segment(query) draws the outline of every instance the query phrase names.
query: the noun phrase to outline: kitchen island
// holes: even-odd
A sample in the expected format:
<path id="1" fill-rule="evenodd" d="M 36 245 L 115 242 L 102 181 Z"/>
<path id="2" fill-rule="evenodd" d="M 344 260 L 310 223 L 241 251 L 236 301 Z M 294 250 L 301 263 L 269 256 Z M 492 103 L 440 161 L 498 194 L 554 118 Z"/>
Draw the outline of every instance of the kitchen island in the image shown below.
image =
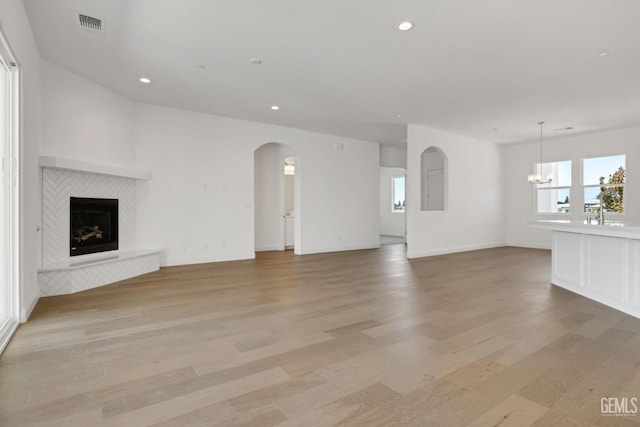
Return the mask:
<path id="1" fill-rule="evenodd" d="M 636 317 L 640 318 L 640 226 L 632 225 L 614 221 L 605 223 L 604 225 L 565 220 L 541 220 L 530 223 L 531 226 L 552 231 L 552 266 L 551 283 Z"/>

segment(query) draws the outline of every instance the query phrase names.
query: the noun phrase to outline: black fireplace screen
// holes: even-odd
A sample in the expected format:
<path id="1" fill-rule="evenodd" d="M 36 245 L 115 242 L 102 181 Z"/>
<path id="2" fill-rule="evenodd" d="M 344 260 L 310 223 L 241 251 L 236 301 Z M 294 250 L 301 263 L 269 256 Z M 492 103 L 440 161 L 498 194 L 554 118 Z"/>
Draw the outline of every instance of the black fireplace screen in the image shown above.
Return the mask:
<path id="1" fill-rule="evenodd" d="M 77 198 L 70 197 L 70 256 L 94 253 L 118 249 L 118 199 Z"/>

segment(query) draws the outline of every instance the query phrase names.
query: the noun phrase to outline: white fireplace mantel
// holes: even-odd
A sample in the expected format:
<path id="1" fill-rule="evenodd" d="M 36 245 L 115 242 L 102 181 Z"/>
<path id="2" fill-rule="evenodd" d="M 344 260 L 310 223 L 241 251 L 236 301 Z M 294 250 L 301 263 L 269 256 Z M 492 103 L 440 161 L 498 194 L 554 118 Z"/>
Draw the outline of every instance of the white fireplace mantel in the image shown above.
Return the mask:
<path id="1" fill-rule="evenodd" d="M 135 238 L 136 232 L 136 191 L 137 183 L 151 178 L 151 173 L 114 167 L 55 157 L 40 156 L 39 160 L 42 171 L 42 225 L 40 229 L 42 236 L 42 261 L 37 275 L 41 296 L 65 295 L 78 292 L 159 270 L 159 250 L 142 250 Z M 71 197 L 101 198 L 118 199 L 119 235 L 118 250 L 70 257 L 70 216 L 69 201 Z"/>
<path id="2" fill-rule="evenodd" d="M 64 158 L 47 156 L 39 156 L 39 163 L 40 167 L 46 168 L 88 173 L 126 178 L 138 180 L 151 180 L 151 172 L 119 168 Z"/>

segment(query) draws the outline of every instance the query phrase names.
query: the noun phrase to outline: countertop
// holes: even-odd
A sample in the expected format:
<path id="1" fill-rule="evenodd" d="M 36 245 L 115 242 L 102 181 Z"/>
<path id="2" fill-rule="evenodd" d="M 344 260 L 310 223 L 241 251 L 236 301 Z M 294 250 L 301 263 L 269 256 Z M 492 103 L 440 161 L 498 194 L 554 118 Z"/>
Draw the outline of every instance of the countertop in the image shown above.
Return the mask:
<path id="1" fill-rule="evenodd" d="M 532 227 L 557 231 L 606 236 L 633 239 L 640 239 L 640 226 L 636 224 L 632 224 L 619 221 L 605 221 L 604 225 L 593 223 L 590 224 L 585 221 L 559 220 L 538 220 L 529 222 Z"/>

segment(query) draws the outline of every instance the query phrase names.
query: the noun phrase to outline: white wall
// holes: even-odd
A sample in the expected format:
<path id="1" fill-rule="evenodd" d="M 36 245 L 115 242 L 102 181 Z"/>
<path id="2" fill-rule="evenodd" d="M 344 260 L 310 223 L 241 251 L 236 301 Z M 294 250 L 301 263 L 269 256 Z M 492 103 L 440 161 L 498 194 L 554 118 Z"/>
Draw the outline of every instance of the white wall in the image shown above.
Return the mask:
<path id="1" fill-rule="evenodd" d="M 21 320 L 25 321 L 38 299 L 37 271 L 41 253 L 40 234 L 36 231 L 40 221 L 40 185 L 38 160 L 41 119 L 41 108 L 40 63 L 39 54 L 22 1 L 18 0 L 0 0 L 0 24 L 19 62 L 22 91 L 21 108 L 22 122 L 21 171 L 20 175 L 21 185 L 21 201 L 20 206 L 21 226 L 21 249 L 21 295 L 20 302 Z"/>
<path id="2" fill-rule="evenodd" d="M 625 191 L 625 214 L 619 218 L 628 222 L 640 224 L 640 198 L 635 196 L 640 194 L 640 183 L 635 171 L 640 170 L 640 127 L 594 133 L 544 141 L 544 162 L 572 160 L 572 179 L 573 187 L 571 197 L 573 212 L 568 216 L 557 214 L 536 215 L 534 185 L 527 183 L 527 176 L 532 172 L 533 164 L 539 160 L 539 142 L 507 146 L 508 166 L 507 170 L 508 214 L 507 228 L 508 244 L 514 246 L 551 248 L 550 232 L 531 228 L 527 223 L 537 219 L 569 219 L 582 220 L 586 217 L 582 213 L 579 205 L 583 198 L 581 184 L 581 159 L 621 154 L 626 154 L 627 180 Z"/>
<path id="3" fill-rule="evenodd" d="M 308 175 L 297 174 L 296 197 L 303 208 L 296 212 L 296 253 L 308 253 L 374 247 L 378 245 L 378 180 L 379 146 L 368 142 L 160 107 L 138 103 L 46 61 L 40 61 L 43 68 L 43 140 L 40 154 L 62 157 L 120 167 L 150 170 L 153 176 L 152 181 L 138 183 L 137 200 L 142 204 L 137 215 L 137 240 L 142 246 L 164 248 L 162 265 L 249 258 L 253 256 L 254 247 L 253 198 L 253 151 L 267 142 L 283 142 L 295 149 L 297 171 L 306 170 Z M 298 230 L 305 220 L 307 233 Z"/>
<path id="4" fill-rule="evenodd" d="M 406 169 L 407 165 L 407 148 L 398 148 L 394 147 L 380 146 L 380 166 L 386 167 L 390 167 L 401 168 Z"/>
<path id="5" fill-rule="evenodd" d="M 380 216 L 380 235 L 404 237 L 405 233 L 405 212 L 392 212 L 393 202 L 392 177 L 405 176 L 405 169 L 399 168 L 380 167 L 380 204 L 379 208 Z"/>
<path id="6" fill-rule="evenodd" d="M 411 258 L 431 255 L 499 246 L 506 244 L 506 201 L 507 197 L 505 181 L 506 159 L 506 148 L 495 144 L 476 140 L 418 125 L 408 125 L 407 201 L 407 256 Z M 422 152 L 430 146 L 435 146 L 441 149 L 448 158 L 448 211 L 420 211 L 420 186 L 421 176 L 420 161 Z"/>
<path id="7" fill-rule="evenodd" d="M 153 179 L 138 186 L 137 242 L 144 242 L 146 246 L 162 248 L 161 265 L 170 265 L 223 260 L 250 258 L 254 256 L 253 170 L 254 150 L 265 143 L 278 142 L 293 148 L 296 159 L 296 197 L 299 208 L 296 212 L 296 254 L 378 247 L 379 243 L 378 190 L 379 149 L 377 144 L 345 138 L 145 104 L 137 104 L 135 108 L 135 154 L 138 168 L 152 171 Z"/>
<path id="8" fill-rule="evenodd" d="M 113 91 L 68 71 L 42 59 L 43 80 L 42 95 L 43 117 L 41 155 L 54 156 L 124 168 L 134 168 L 133 128 L 133 101 Z"/>
<path id="9" fill-rule="evenodd" d="M 283 250 L 285 245 L 284 238 L 284 206 L 285 202 L 284 185 L 283 158 L 293 156 L 293 151 L 279 143 L 268 143 L 257 149 L 254 155 L 254 197 L 255 251 Z"/>

